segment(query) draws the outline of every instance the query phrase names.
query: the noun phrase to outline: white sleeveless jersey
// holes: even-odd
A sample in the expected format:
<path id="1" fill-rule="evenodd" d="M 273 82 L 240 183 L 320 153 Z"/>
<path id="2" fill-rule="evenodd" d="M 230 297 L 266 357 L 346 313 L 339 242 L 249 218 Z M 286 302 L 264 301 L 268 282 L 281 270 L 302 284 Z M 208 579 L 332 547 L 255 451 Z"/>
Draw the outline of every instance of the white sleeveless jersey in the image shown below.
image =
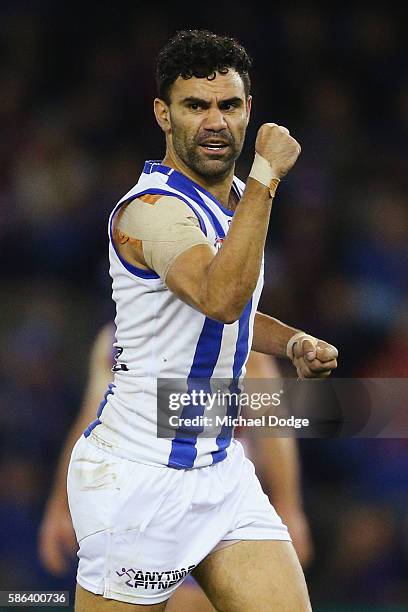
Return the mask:
<path id="1" fill-rule="evenodd" d="M 254 319 L 263 283 L 263 264 L 255 291 L 238 321 L 231 324 L 224 324 L 207 317 L 175 296 L 156 273 L 138 268 L 125 261 L 116 250 L 112 236 L 112 224 L 114 215 L 122 205 L 144 194 L 159 194 L 177 196 L 193 210 L 198 219 L 203 232 L 216 247 L 220 246 L 228 231 L 234 213 L 224 208 L 209 192 L 180 173 L 157 162 L 147 161 L 138 182 L 117 204 L 109 218 L 109 251 L 113 298 L 116 303 L 116 353 L 115 375 L 98 410 L 97 418 L 84 433 L 86 437 L 91 435 L 110 448 L 112 452 L 133 460 L 181 469 L 206 466 L 223 460 L 227 455 L 233 432 L 231 427 L 221 426 L 216 436 L 206 438 L 197 428 L 187 437 L 176 431 L 173 439 L 157 438 L 157 378 L 185 379 L 187 388 L 190 380 L 219 378 L 231 380 L 232 391 L 243 378 L 252 340 Z M 233 187 L 238 197 L 242 195 L 245 184 L 234 176 Z M 233 416 L 230 406 L 228 416 Z"/>

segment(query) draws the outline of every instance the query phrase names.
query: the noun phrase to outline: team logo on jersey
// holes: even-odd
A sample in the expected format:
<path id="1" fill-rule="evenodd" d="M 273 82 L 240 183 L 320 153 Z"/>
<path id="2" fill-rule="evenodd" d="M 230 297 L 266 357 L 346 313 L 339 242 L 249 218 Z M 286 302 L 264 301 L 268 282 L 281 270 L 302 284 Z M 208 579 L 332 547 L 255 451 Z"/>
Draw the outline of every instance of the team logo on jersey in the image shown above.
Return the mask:
<path id="1" fill-rule="evenodd" d="M 162 571 L 144 571 L 140 569 L 131 568 L 127 569 L 122 567 L 120 572 L 116 570 L 116 574 L 121 578 L 122 577 L 127 578 L 124 581 L 126 585 L 132 588 L 154 589 L 163 590 L 175 585 L 180 581 L 195 568 L 195 564 L 194 564 L 184 568 Z"/>

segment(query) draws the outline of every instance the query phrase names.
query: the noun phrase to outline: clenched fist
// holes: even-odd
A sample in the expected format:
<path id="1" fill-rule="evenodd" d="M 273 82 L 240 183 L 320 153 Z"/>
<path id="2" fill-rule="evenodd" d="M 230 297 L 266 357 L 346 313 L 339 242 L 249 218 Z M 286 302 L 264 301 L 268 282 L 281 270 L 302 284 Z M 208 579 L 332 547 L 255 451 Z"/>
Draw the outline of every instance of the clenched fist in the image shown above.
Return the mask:
<path id="1" fill-rule="evenodd" d="M 288 355 L 295 367 L 299 378 L 324 378 L 330 375 L 331 371 L 337 367 L 337 360 L 338 352 L 336 348 L 324 341 L 315 338 L 304 333 L 299 333 L 294 336 L 288 345 Z"/>
<path id="2" fill-rule="evenodd" d="M 292 167 L 295 163 L 300 153 L 301 149 L 299 144 L 290 134 L 288 129 L 273 123 L 266 123 L 261 126 L 258 132 L 255 145 L 256 152 L 268 161 L 273 173 L 273 177 L 279 179 L 285 175 Z"/>

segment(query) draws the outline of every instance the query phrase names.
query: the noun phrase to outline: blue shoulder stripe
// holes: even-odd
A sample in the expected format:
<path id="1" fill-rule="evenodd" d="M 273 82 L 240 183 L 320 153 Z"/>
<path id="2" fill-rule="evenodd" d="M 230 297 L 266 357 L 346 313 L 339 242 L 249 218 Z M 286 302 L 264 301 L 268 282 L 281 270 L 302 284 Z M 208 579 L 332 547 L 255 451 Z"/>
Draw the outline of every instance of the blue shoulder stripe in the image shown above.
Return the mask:
<path id="1" fill-rule="evenodd" d="M 184 193 L 192 199 L 197 202 L 206 214 L 217 235 L 221 238 L 226 236 L 221 224 L 214 213 L 204 201 L 199 192 L 198 186 L 197 184 L 197 189 L 191 180 L 177 172 L 173 172 L 169 177 L 167 184 L 175 189 Z M 210 199 L 214 199 L 212 195 Z"/>

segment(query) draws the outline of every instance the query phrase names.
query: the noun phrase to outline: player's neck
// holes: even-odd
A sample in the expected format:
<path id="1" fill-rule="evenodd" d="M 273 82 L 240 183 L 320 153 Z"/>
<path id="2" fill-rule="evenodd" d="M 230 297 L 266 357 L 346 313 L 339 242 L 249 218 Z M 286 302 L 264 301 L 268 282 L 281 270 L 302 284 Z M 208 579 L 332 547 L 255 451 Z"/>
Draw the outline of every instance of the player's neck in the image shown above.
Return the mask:
<path id="1" fill-rule="evenodd" d="M 196 173 L 180 159 L 167 150 L 165 158 L 162 160 L 163 165 L 173 168 L 201 186 L 213 195 L 222 206 L 235 211 L 236 201 L 232 194 L 232 185 L 234 173 L 234 168 L 223 178 L 218 177 L 212 181 L 201 175 Z"/>

